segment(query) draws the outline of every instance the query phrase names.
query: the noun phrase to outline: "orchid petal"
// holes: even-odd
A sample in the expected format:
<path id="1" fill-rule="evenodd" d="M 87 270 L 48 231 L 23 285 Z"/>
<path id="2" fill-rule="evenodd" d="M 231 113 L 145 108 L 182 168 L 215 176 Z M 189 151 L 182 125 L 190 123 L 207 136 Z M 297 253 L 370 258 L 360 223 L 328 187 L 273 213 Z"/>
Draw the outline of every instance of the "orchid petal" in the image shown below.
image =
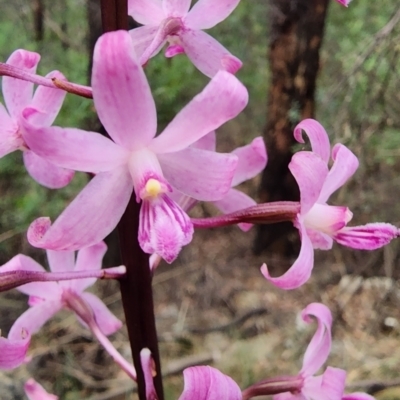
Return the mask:
<path id="1" fill-rule="evenodd" d="M 134 20 L 141 24 L 146 25 L 158 25 L 165 17 L 160 0 L 128 0 L 128 14 L 132 16 Z"/>
<path id="2" fill-rule="evenodd" d="M 31 107 L 39 111 L 31 122 L 35 125 L 44 126 L 48 126 L 52 125 L 60 110 L 67 92 L 63 90 L 59 89 L 42 86 L 38 86 L 32 100 L 29 105 Z M 61 80 L 65 79 L 64 75 L 57 71 L 53 71 L 46 75 L 46 78 L 56 78 Z"/>
<path id="3" fill-rule="evenodd" d="M 345 227 L 334 234 L 333 238 L 338 243 L 347 247 L 363 250 L 374 250 L 382 247 L 388 244 L 393 239 L 400 236 L 399 229 L 390 224 L 384 223 L 371 223 L 361 226 Z"/>
<path id="4" fill-rule="evenodd" d="M 267 163 L 267 155 L 265 146 L 262 136 L 255 139 L 248 145 L 236 149 L 231 153 L 238 156 L 238 163 L 234 177 L 232 182 L 232 186 L 235 186 L 245 181 L 254 177 L 262 171 L 265 167 Z"/>
<path id="5" fill-rule="evenodd" d="M 27 396 L 29 400 L 58 400 L 58 397 L 52 394 L 50 394 L 38 383 L 33 379 L 31 378 L 25 383 L 24 388 L 25 393 Z"/>
<path id="6" fill-rule="evenodd" d="M 211 78 L 217 74 L 220 69 L 228 72 L 234 75 L 242 66 L 242 62 L 236 57 L 231 54 L 228 50 L 212 37 L 203 31 L 187 29 L 179 33 L 181 44 L 187 56 L 198 69 L 205 75 Z"/>
<path id="7" fill-rule="evenodd" d="M 305 396 L 306 399 L 319 400 L 342 400 L 342 396 L 344 391 L 346 375 L 346 373 L 344 370 L 336 368 L 328 367 L 322 376 L 314 377 L 309 377 L 305 379 L 304 385 L 302 392 Z"/>
<path id="8" fill-rule="evenodd" d="M 160 52 L 160 51 L 167 42 L 168 35 L 170 30 L 175 30 L 180 25 L 180 21 L 172 20 L 164 20 L 158 28 L 156 33 L 153 38 L 152 42 L 149 45 L 140 56 L 139 61 L 140 65 L 146 65 L 149 59 L 153 57 Z"/>
<path id="9" fill-rule="evenodd" d="M 237 6 L 240 0 L 199 0 L 193 7 L 185 18 L 185 25 L 192 29 L 209 29 L 227 18 Z"/>
<path id="10" fill-rule="evenodd" d="M 82 249 L 77 253 L 76 263 L 75 266 L 74 271 L 89 271 L 100 270 L 102 266 L 102 261 L 105 254 L 107 250 L 107 246 L 104 242 L 100 242 L 96 244 Z M 81 293 L 87 288 L 91 286 L 96 282 L 96 278 L 88 278 L 86 279 L 80 279 L 72 280 L 68 282 L 70 287 L 77 293 Z"/>
<path id="11" fill-rule="evenodd" d="M 20 330 L 18 334 L 14 333 L 14 339 L 7 339 L 0 336 L 0 369 L 12 369 L 17 367 L 23 363 L 25 359 L 26 355 L 30 342 L 30 336 L 26 330 Z"/>
<path id="12" fill-rule="evenodd" d="M 11 328 L 8 337 L 13 340 L 19 336 L 21 331 L 26 330 L 32 335 L 38 332 L 43 325 L 55 314 L 62 308 L 61 297 L 59 301 L 44 301 L 37 305 L 31 307 L 26 311 L 16 320 Z"/>
<path id="13" fill-rule="evenodd" d="M 303 224 L 298 223 L 301 237 L 301 246 L 300 253 L 297 259 L 287 272 L 280 277 L 274 278 L 270 276 L 266 263 L 261 267 L 261 271 L 265 278 L 273 284 L 278 287 L 285 290 L 289 290 L 297 288 L 304 284 L 310 277 L 314 262 L 314 252 L 312 244 L 308 236 L 305 228 Z"/>
<path id="14" fill-rule="evenodd" d="M 347 394 L 343 396 L 341 400 L 374 400 L 376 399 L 372 396 L 368 394 L 360 392 L 354 392 L 356 393 Z"/>
<path id="15" fill-rule="evenodd" d="M 148 82 L 142 68 L 137 61 L 133 44 L 127 31 L 117 31 L 103 34 L 97 42 L 94 51 L 93 71 L 92 76 L 93 98 L 99 118 L 106 130 L 115 142 L 131 150 L 135 150 L 146 145 L 156 135 L 157 122 L 155 105 Z"/>
<path id="16" fill-rule="evenodd" d="M 336 0 L 337 2 L 346 7 L 348 7 L 349 4 L 351 0 Z"/>
<path id="17" fill-rule="evenodd" d="M 129 156 L 129 152 L 123 148 L 115 144 L 109 139 L 99 133 L 91 132 L 73 128 L 47 127 L 33 127 L 27 120 L 23 120 L 24 138 L 32 151 L 49 162 L 61 167 L 86 172 L 95 172 L 108 171 L 117 167 L 127 162 Z"/>
<path id="18" fill-rule="evenodd" d="M 50 268 L 52 272 L 70 272 L 74 270 L 75 262 L 75 253 L 72 251 L 59 251 L 47 250 L 47 257 Z"/>
<path id="19" fill-rule="evenodd" d="M 4 106 L 0 102 L 0 158 L 16 150 L 21 147 L 24 143 L 22 137 L 20 136 L 18 126 L 15 120 L 10 117 L 6 110 Z"/>
<path id="20" fill-rule="evenodd" d="M 306 228 L 307 234 L 311 241 L 314 249 L 329 250 L 332 248 L 333 244 L 333 239 L 328 235 L 319 231 L 315 230 L 311 228 Z"/>
<path id="21" fill-rule="evenodd" d="M 49 218 L 39 218 L 32 223 L 28 230 L 28 239 L 31 244 L 36 247 L 54 250 L 77 250 L 97 243 L 103 239 L 114 229 L 125 210 L 130 198 L 133 189 L 133 185 L 127 168 L 119 168 L 109 172 L 102 172 L 95 176 L 51 226 Z"/>
<path id="22" fill-rule="evenodd" d="M 217 132 L 213 131 L 208 134 L 204 136 L 192 144 L 191 147 L 193 147 L 202 150 L 216 151 L 216 133 Z"/>
<path id="23" fill-rule="evenodd" d="M 74 171 L 57 166 L 53 164 L 29 150 L 25 150 L 23 153 L 23 158 L 25 166 L 30 176 L 41 185 L 51 189 L 56 189 L 64 187 L 70 183 L 74 176 Z"/>
<path id="24" fill-rule="evenodd" d="M 241 390 L 233 379 L 214 368 L 207 366 L 199 366 L 197 367 L 191 367 L 184 370 L 184 388 L 183 392 L 179 398 L 179 400 L 242 400 Z"/>
<path id="25" fill-rule="evenodd" d="M 151 254 L 155 253 L 159 255 L 170 264 L 175 260 L 183 246 L 187 244 L 192 240 L 193 230 L 193 226 L 190 219 L 184 211 L 165 194 L 156 199 L 143 201 L 141 206 L 139 218 L 140 218 L 138 237 L 139 242 L 144 252 Z"/>
<path id="26" fill-rule="evenodd" d="M 198 202 L 198 200 L 194 199 L 191 197 L 186 195 L 179 191 L 173 188 L 172 192 L 168 193 L 168 196 L 186 212 L 190 211 Z"/>
<path id="27" fill-rule="evenodd" d="M 303 366 L 300 372 L 303 376 L 310 376 L 316 373 L 327 359 L 331 349 L 331 344 L 332 340 L 331 335 L 332 315 L 329 309 L 324 305 L 320 303 L 311 303 L 301 312 L 302 319 L 307 323 L 312 323 L 311 315 L 317 319 L 318 326 L 316 331 L 308 346 L 303 359 Z"/>
<path id="28" fill-rule="evenodd" d="M 156 153 L 161 154 L 179 151 L 184 149 L 237 115 L 243 110 L 247 103 L 248 99 L 248 93 L 245 87 L 241 84 L 239 80 L 232 75 L 224 71 L 220 71 L 210 82 L 201 93 L 196 96 L 188 105 L 181 110 L 173 120 L 160 135 L 153 139 L 149 148 Z"/>
<path id="29" fill-rule="evenodd" d="M 182 17 L 186 15 L 189 10 L 190 6 L 192 0 L 162 0 L 162 4 L 165 15 L 169 17 L 171 16 L 178 17 Z"/>
<path id="30" fill-rule="evenodd" d="M 158 26 L 143 26 L 130 30 L 129 33 L 131 38 L 136 52 L 137 59 L 141 60 L 140 59 L 145 51 L 149 48 L 153 41 L 158 31 Z"/>
<path id="31" fill-rule="evenodd" d="M 331 168 L 321 191 L 318 201 L 322 203 L 327 201 L 331 194 L 344 185 L 347 180 L 352 176 L 357 169 L 359 164 L 357 157 L 345 146 L 337 143 L 332 150 L 332 159 L 335 161 Z"/>
<path id="32" fill-rule="evenodd" d="M 311 143 L 312 151 L 318 155 L 326 163 L 328 163 L 330 155 L 330 144 L 328 135 L 322 125 L 318 121 L 311 119 L 305 119 L 296 126 L 294 130 L 294 136 L 297 141 L 304 144 L 304 140 L 302 137 L 302 131 L 305 131 Z"/>
<path id="33" fill-rule="evenodd" d="M 304 223 L 307 228 L 311 228 L 329 235 L 333 235 L 339 230 L 346 226 L 347 223 L 351 220 L 353 215 L 351 211 L 347 207 L 339 206 L 331 206 L 326 204 L 322 204 L 316 203 L 304 216 Z"/>
<path id="34" fill-rule="evenodd" d="M 230 154 L 223 154 L 205 150 L 200 150 L 189 146 L 187 149 L 175 153 L 163 154 L 158 156 L 165 177 L 171 185 L 183 193 L 198 200 L 212 201 L 221 199 L 228 191 L 231 187 L 232 179 L 234 175 L 237 163 L 237 156 Z"/>
<path id="35" fill-rule="evenodd" d="M 122 322 L 116 317 L 98 297 L 91 293 L 86 292 L 81 294 L 81 296 L 84 300 L 89 305 L 93 312 L 95 320 L 101 331 L 104 335 L 110 335 L 114 333 L 119 330 L 122 326 Z"/>
<path id="36" fill-rule="evenodd" d="M 291 162 L 289 164 L 289 169 L 296 180 L 300 190 L 301 215 L 305 215 L 313 206 L 317 201 L 326 178 L 328 174 L 328 168 L 323 160 L 312 152 L 302 151 L 293 155 Z"/>
<path id="37" fill-rule="evenodd" d="M 330 367 L 328 367 L 322 376 L 322 383 L 321 387 L 322 391 L 327 398 L 327 400 L 341 400 L 344 393 L 346 376 L 346 371 L 342 369 Z"/>
<path id="38" fill-rule="evenodd" d="M 213 203 L 222 213 L 227 214 L 256 205 L 256 202 L 250 197 L 244 193 L 235 189 L 230 189 L 228 192 L 221 200 L 213 202 Z M 246 232 L 254 225 L 247 223 L 238 224 L 239 228 Z"/>
<path id="39" fill-rule="evenodd" d="M 19 79 L 4 76 L 2 79 L 2 89 L 5 103 L 9 112 L 12 117 L 17 118 L 25 107 L 29 104 L 32 99 L 34 83 Z M 28 72 L 35 73 L 40 59 L 40 54 L 20 49 L 13 52 L 8 59 L 6 63 L 15 67 L 22 68 Z"/>

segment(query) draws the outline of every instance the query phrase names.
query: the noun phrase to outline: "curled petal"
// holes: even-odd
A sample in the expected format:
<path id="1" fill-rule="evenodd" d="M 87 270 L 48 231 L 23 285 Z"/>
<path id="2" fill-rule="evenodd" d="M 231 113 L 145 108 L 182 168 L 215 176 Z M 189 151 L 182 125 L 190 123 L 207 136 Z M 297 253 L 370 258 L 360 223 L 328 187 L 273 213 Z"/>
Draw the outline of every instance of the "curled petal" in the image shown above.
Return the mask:
<path id="1" fill-rule="evenodd" d="M 92 310 L 94 315 L 95 320 L 101 332 L 105 335 L 110 335 L 114 333 L 119 330 L 122 326 L 122 322 L 116 317 L 98 297 L 91 293 L 85 292 L 80 295 L 89 306 Z"/>
<path id="2" fill-rule="evenodd" d="M 219 200 L 226 194 L 231 187 L 232 179 L 234 175 L 237 163 L 237 157 L 232 154 L 223 154 L 205 150 L 201 150 L 191 147 L 175 153 L 162 154 L 158 156 L 165 177 L 172 186 L 183 193 L 198 200 L 209 201 Z"/>
<path id="3" fill-rule="evenodd" d="M 160 195 L 157 199 L 143 201 L 140 211 L 140 218 L 138 238 L 143 251 L 150 254 L 155 253 L 159 255 L 170 264 L 175 260 L 183 246 L 187 244 L 192 240 L 193 230 L 193 226 L 190 219 L 184 211 L 166 195 Z"/>
<path id="4" fill-rule="evenodd" d="M 330 352 L 332 339 L 331 337 L 332 315 L 329 309 L 324 305 L 320 303 L 310 303 L 302 312 L 302 317 L 305 322 L 310 323 L 312 322 L 311 315 L 317 319 L 318 326 L 316 331 L 308 346 L 304 356 L 302 369 L 300 373 L 304 376 L 311 376 L 324 364 Z"/>
<path id="5" fill-rule="evenodd" d="M 2 79 L 2 90 L 6 106 L 11 116 L 18 118 L 23 109 L 29 104 L 32 99 L 34 84 L 25 80 L 4 76 Z M 7 61 L 7 64 L 26 70 L 28 72 L 35 73 L 40 59 L 40 54 L 20 49 L 13 52 Z"/>
<path id="6" fill-rule="evenodd" d="M 366 225 L 351 227 L 345 227 L 334 234 L 333 238 L 340 244 L 349 247 L 362 250 L 375 250 L 388 244 L 392 240 L 400 236 L 399 229 L 392 225 L 387 223 L 371 223 Z"/>
<path id="7" fill-rule="evenodd" d="M 335 161 L 330 170 L 326 180 L 322 188 L 318 201 L 322 203 L 327 201 L 331 194 L 344 185 L 347 180 L 352 176 L 357 169 L 359 164 L 357 157 L 345 146 L 341 144 L 336 144 L 332 150 L 332 159 Z"/>
<path id="8" fill-rule="evenodd" d="M 299 257 L 285 274 L 280 277 L 274 278 L 270 276 L 267 266 L 264 263 L 260 270 L 266 279 L 276 286 L 282 289 L 289 290 L 297 288 L 304 284 L 309 278 L 312 271 L 314 259 L 314 252 L 312 244 L 308 236 L 305 228 L 303 224 L 298 223 L 301 237 L 301 247 Z"/>
<path id="9" fill-rule="evenodd" d="M 133 185 L 129 173 L 126 168 L 122 167 L 109 172 L 102 172 L 95 176 L 56 220 L 52 226 L 49 218 L 39 218 L 32 223 L 28 230 L 28 240 L 33 246 L 53 250 L 76 250 L 93 245 L 104 239 L 116 226 L 125 210 L 133 190 Z"/>
<path id="10" fill-rule="evenodd" d="M 267 155 L 265 145 L 262 137 L 258 137 L 253 140 L 250 144 L 236 149 L 231 153 L 234 154 L 238 157 L 238 163 L 234 177 L 232 182 L 232 186 L 235 186 L 245 181 L 254 177 L 262 171 L 265 167 L 267 163 Z"/>
<path id="11" fill-rule="evenodd" d="M 29 400 L 58 400 L 58 397 L 52 394 L 50 394 L 38 383 L 33 379 L 31 378 L 25 383 L 24 388 L 25 393 L 27 396 Z"/>
<path id="12" fill-rule="evenodd" d="M 132 16 L 134 20 L 144 25 L 158 25 L 165 17 L 165 15 L 160 0 L 128 0 L 128 14 Z"/>
<path id="13" fill-rule="evenodd" d="M 158 31 L 158 26 L 142 26 L 129 31 L 136 53 L 137 59 L 141 59 L 142 55 L 143 55 L 147 48 L 149 48 L 153 41 Z"/>
<path id="14" fill-rule="evenodd" d="M 188 14 L 185 19 L 185 25 L 190 28 L 195 30 L 200 29 L 207 29 L 211 28 L 222 21 L 228 17 L 237 6 L 240 0 L 199 0 L 193 7 Z"/>
<path id="15" fill-rule="evenodd" d="M 302 131 L 305 131 L 311 143 L 312 151 L 315 153 L 327 164 L 329 160 L 330 152 L 330 145 L 329 138 L 327 133 L 323 127 L 318 121 L 311 119 L 305 119 L 296 126 L 294 130 L 294 136 L 297 141 L 304 144 L 304 140 L 302 136 Z"/>
<path id="16" fill-rule="evenodd" d="M 213 202 L 214 204 L 222 213 L 227 214 L 247 208 L 256 205 L 256 202 L 250 197 L 244 193 L 239 191 L 235 189 L 230 189 L 228 192 L 221 200 Z M 248 231 L 252 226 L 252 224 L 246 223 L 241 223 L 237 225 L 244 231 Z"/>
<path id="17" fill-rule="evenodd" d="M 233 379 L 214 368 L 207 366 L 200 366 L 198 367 L 191 367 L 184 370 L 184 388 L 183 392 L 179 398 L 179 400 L 241 400 L 242 396 L 240 388 Z"/>
<path id="18" fill-rule="evenodd" d="M 231 54 L 228 50 L 212 37 L 203 31 L 188 29 L 180 33 L 180 40 L 186 54 L 195 66 L 205 75 L 211 78 L 216 75 L 219 70 L 224 70 L 234 75 L 242 66 L 242 62 L 236 57 Z"/>
<path id="19" fill-rule="evenodd" d="M 134 46 L 128 32 L 124 31 L 116 31 L 103 34 L 95 44 L 92 77 L 93 97 L 95 106 L 100 120 L 109 134 L 116 143 L 130 150 L 136 150 L 141 147 L 147 145 L 156 134 L 157 122 L 155 104 L 145 75 L 136 57 Z"/>
<path id="20" fill-rule="evenodd" d="M 56 189 L 64 187 L 70 183 L 74 176 L 74 171 L 57 166 L 48 161 L 29 150 L 25 150 L 23 153 L 23 158 L 26 169 L 32 178 L 41 185 L 51 189 Z"/>
<path id="21" fill-rule="evenodd" d="M 328 167 L 324 161 L 314 153 L 305 151 L 301 151 L 293 155 L 291 162 L 289 164 L 289 168 L 296 180 L 300 190 L 301 215 L 305 215 L 314 205 L 317 201 L 326 178 L 328 174 Z"/>
<path id="22" fill-rule="evenodd" d="M 30 334 L 24 329 L 14 333 L 14 339 L 7 339 L 0 336 L 0 369 L 12 369 L 17 367 L 23 363 L 30 343 Z"/>
<path id="23" fill-rule="evenodd" d="M 173 120 L 160 135 L 154 138 L 149 148 L 157 154 L 169 153 L 179 151 L 184 149 L 237 115 L 243 110 L 247 103 L 248 99 L 248 93 L 245 87 L 241 84 L 239 80 L 232 75 L 224 71 L 220 71 L 210 82 L 201 93 L 194 97 L 192 101 L 181 110 Z"/>

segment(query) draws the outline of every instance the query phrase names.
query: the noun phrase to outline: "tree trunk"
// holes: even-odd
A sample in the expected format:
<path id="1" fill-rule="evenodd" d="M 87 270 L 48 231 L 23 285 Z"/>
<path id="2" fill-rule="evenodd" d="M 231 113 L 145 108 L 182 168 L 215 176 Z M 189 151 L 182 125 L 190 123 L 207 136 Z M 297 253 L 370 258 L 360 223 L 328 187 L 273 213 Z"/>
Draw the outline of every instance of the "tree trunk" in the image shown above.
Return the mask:
<path id="1" fill-rule="evenodd" d="M 319 66 L 319 52 L 322 41 L 328 4 L 330 0 L 269 0 L 270 32 L 269 59 L 271 71 L 271 81 L 268 96 L 267 123 L 264 133 L 269 158 L 267 166 L 263 173 L 260 191 L 260 201 L 265 202 L 283 200 L 290 200 L 294 201 L 299 199 L 299 193 L 297 185 L 288 168 L 292 155 L 292 147 L 295 142 L 293 135 L 293 128 L 301 119 L 314 117 L 315 105 L 314 97 Z M 254 246 L 254 252 L 259 253 L 267 249 L 272 252 L 288 256 L 298 251 L 299 243 L 298 234 L 294 231 L 291 222 L 271 225 L 259 225 Z"/>

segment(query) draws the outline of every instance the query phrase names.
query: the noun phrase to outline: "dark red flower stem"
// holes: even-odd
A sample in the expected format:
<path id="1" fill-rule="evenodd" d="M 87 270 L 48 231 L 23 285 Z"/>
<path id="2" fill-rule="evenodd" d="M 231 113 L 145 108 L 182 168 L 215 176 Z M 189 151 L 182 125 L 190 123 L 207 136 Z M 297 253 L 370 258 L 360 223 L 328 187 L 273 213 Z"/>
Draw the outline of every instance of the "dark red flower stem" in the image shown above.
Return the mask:
<path id="1" fill-rule="evenodd" d="M 137 373 L 138 394 L 140 400 L 146 400 L 145 382 L 141 366 L 140 351 L 144 348 L 149 348 L 155 361 L 156 371 L 154 383 L 159 400 L 164 400 L 160 361 L 154 311 L 152 287 L 152 278 L 149 266 L 149 256 L 142 251 L 138 242 L 138 234 L 140 205 L 136 201 L 134 192 L 117 228 L 122 262 L 127 268 L 126 278 L 120 280 L 120 289 L 130 344 L 134 363 Z M 107 32 L 120 29 L 127 29 L 128 25 L 127 8 L 127 0 L 101 0 L 103 32 Z"/>

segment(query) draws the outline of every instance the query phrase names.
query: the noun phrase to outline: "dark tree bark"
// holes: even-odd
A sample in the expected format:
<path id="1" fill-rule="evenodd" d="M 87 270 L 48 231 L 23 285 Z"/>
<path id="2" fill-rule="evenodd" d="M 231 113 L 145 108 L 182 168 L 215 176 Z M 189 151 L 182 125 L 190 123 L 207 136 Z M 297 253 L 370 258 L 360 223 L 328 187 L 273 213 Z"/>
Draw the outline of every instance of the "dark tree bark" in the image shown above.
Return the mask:
<path id="1" fill-rule="evenodd" d="M 269 0 L 270 33 L 269 60 L 271 71 L 271 81 L 268 95 L 267 124 L 264 133 L 269 158 L 267 166 L 263 173 L 260 189 L 260 201 L 265 202 L 283 200 L 290 200 L 295 201 L 299 199 L 298 187 L 288 168 L 292 155 L 292 147 L 295 142 L 293 136 L 293 128 L 301 119 L 314 117 L 315 103 L 314 97 L 319 66 L 319 52 L 323 37 L 326 16 L 329 0 Z M 290 255 L 298 250 L 298 240 L 291 223 L 258 226 L 257 235 L 254 246 L 254 252 L 259 253 L 266 249 L 284 255 Z"/>
<path id="2" fill-rule="evenodd" d="M 34 0 L 32 4 L 33 17 L 34 27 L 34 32 L 35 40 L 39 42 L 43 40 L 44 36 L 44 1 L 42 0 Z"/>

